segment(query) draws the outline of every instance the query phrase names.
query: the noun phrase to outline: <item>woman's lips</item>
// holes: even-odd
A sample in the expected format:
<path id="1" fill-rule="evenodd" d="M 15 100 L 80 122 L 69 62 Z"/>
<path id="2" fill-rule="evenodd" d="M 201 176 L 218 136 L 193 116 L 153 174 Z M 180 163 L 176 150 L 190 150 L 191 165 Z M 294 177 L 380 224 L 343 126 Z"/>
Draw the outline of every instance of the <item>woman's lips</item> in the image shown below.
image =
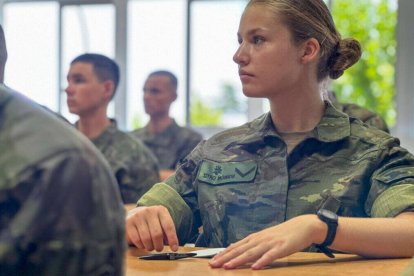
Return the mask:
<path id="1" fill-rule="evenodd" d="M 239 76 L 241 80 L 242 81 L 246 81 L 252 78 L 253 76 L 254 78 L 254 75 L 247 72 L 243 70 L 239 70 Z"/>

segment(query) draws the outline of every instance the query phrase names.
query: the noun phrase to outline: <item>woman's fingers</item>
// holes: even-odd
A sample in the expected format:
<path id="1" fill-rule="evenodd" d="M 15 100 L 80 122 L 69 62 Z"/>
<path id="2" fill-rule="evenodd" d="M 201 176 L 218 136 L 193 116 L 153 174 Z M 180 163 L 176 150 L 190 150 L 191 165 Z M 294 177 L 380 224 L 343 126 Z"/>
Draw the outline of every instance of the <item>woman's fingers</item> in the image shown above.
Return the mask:
<path id="1" fill-rule="evenodd" d="M 167 239 L 167 242 L 170 247 L 172 251 L 177 251 L 179 243 L 174 223 L 171 216 L 166 208 L 165 207 L 165 212 L 160 212 L 159 215 L 159 220 L 161 224 L 161 226 L 163 230 L 163 234 L 164 234 L 160 241 L 163 241 L 164 235 Z"/>
<path id="2" fill-rule="evenodd" d="M 176 251 L 178 248 L 178 240 L 175 229 L 174 223 L 167 209 L 162 206 L 152 206 L 150 207 L 139 207 L 132 210 L 128 213 L 126 224 L 126 229 L 127 233 L 126 236 L 128 242 L 133 244 L 139 248 L 145 249 L 149 251 L 155 250 L 160 251 L 164 248 L 164 236 L 166 236 L 172 250 Z"/>

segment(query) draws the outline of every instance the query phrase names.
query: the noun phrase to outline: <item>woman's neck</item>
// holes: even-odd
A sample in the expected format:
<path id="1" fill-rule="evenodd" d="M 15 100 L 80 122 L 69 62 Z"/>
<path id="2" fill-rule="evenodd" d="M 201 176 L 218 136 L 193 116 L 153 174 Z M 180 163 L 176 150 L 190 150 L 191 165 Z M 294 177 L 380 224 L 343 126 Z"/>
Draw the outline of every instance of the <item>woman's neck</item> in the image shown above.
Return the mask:
<path id="1" fill-rule="evenodd" d="M 295 95 L 294 93 L 287 95 L 286 94 L 279 98 L 270 100 L 271 116 L 277 131 L 284 133 L 299 133 L 308 132 L 315 128 L 320 121 L 323 115 L 325 109 L 325 105 L 320 95 L 319 91 L 305 91 Z"/>

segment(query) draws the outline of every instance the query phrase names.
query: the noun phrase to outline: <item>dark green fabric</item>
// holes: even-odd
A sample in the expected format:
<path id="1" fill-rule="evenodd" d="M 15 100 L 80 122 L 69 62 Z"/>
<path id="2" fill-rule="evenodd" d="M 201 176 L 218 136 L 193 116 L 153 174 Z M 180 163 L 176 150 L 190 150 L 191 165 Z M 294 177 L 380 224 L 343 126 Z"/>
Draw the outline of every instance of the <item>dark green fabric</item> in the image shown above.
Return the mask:
<path id="1" fill-rule="evenodd" d="M 197 132 L 190 128 L 185 127 L 181 127 L 174 121 L 167 129 L 160 133 L 155 135 L 150 133 L 148 126 L 140 129 L 133 130 L 132 135 L 140 139 L 152 152 L 156 157 L 159 163 L 161 169 L 175 169 L 178 163 L 193 150 L 198 143 L 202 140 L 202 136 Z"/>
<path id="2" fill-rule="evenodd" d="M 117 127 L 115 120 L 112 120 L 111 125 L 98 137 L 92 140 L 95 145 L 103 154 L 111 167 L 119 186 L 121 192 L 121 196 L 124 203 L 134 203 L 147 191 L 156 183 L 159 182 L 159 170 L 158 163 L 155 157 L 147 147 L 139 140 L 127 133 L 120 131 Z"/>
<path id="3" fill-rule="evenodd" d="M 108 165 L 102 156 L 90 142 L 73 128 L 41 107 L 22 96 L 2 86 L 0 90 L 0 275 L 123 275 L 123 255 L 126 248 L 124 222 L 124 210 L 117 185 Z"/>

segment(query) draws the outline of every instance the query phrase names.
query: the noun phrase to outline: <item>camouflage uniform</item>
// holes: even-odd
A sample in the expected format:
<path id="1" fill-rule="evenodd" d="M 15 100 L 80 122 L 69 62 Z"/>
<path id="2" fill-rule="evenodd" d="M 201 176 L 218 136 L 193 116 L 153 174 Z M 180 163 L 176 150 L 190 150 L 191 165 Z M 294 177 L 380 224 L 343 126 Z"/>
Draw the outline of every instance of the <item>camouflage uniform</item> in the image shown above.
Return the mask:
<path id="1" fill-rule="evenodd" d="M 159 173 L 158 164 L 155 157 L 150 151 L 142 142 L 128 134 L 118 130 L 115 120 L 112 120 L 110 126 L 98 137 L 92 140 L 95 145 L 103 154 L 109 163 L 120 187 L 121 195 L 124 203 L 133 203 L 154 185 L 159 181 Z"/>
<path id="2" fill-rule="evenodd" d="M 159 162 L 161 169 L 175 169 L 180 160 L 181 160 L 191 152 L 202 139 L 200 134 L 189 128 L 181 127 L 174 121 L 166 130 L 159 134 L 154 135 L 150 133 L 148 127 L 146 127 L 133 131 L 132 134 L 142 140 L 147 147 L 155 154 Z"/>
<path id="3" fill-rule="evenodd" d="M 324 116 L 314 130 L 288 154 L 286 145 L 275 130 L 269 113 L 243 126 L 222 132 L 202 143 L 182 162 L 175 175 L 168 178 L 165 183 L 157 184 L 138 201 L 139 205 L 149 206 L 159 204 L 166 206 L 173 218 L 181 244 L 186 241 L 202 223 L 204 230 L 204 244 L 211 247 L 224 247 L 245 237 L 249 234 L 280 223 L 302 214 L 314 214 L 320 208 L 328 209 L 341 216 L 360 217 L 392 217 L 406 210 L 414 211 L 414 157 L 399 145 L 399 141 L 382 131 L 372 128 L 368 128 L 358 120 L 349 117 L 327 103 Z"/>
<path id="4" fill-rule="evenodd" d="M 382 118 L 382 117 L 375 113 L 365 108 L 355 104 L 349 103 L 340 103 L 336 101 L 332 101 L 333 105 L 339 110 L 347 114 L 348 116 L 353 117 L 359 119 L 363 122 L 368 125 L 384 131 L 388 133 L 390 133 L 389 129 L 386 123 Z"/>
<path id="5" fill-rule="evenodd" d="M 0 90 L 0 275 L 121 275 L 123 271 L 123 256 L 126 248 L 124 224 L 124 210 L 116 183 L 105 160 L 92 144 L 71 127 L 33 102 L 3 86 Z"/>

